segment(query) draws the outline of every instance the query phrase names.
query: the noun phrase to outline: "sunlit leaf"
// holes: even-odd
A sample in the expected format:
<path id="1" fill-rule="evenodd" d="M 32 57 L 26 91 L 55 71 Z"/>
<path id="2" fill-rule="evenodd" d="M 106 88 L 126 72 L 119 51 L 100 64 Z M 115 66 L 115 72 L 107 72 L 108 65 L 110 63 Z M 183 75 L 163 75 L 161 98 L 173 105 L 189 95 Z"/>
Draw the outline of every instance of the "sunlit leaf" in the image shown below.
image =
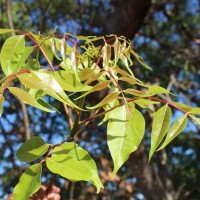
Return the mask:
<path id="1" fill-rule="evenodd" d="M 200 108 L 194 108 L 189 112 L 191 113 L 200 115 Z"/>
<path id="2" fill-rule="evenodd" d="M 0 29 L 0 34 L 4 34 L 14 32 L 18 31 L 17 30 L 7 29 Z"/>
<path id="3" fill-rule="evenodd" d="M 189 112 L 194 108 L 192 107 L 181 103 L 175 102 L 172 103 L 177 106 L 179 108 L 185 111 L 185 112 Z"/>
<path id="4" fill-rule="evenodd" d="M 67 48 L 67 44 L 64 36 L 60 41 L 60 51 L 62 58 L 65 64 L 66 60 L 66 56 Z"/>
<path id="5" fill-rule="evenodd" d="M 192 116 L 191 117 L 192 121 L 197 125 L 200 126 L 200 118 L 199 118 Z"/>
<path id="6" fill-rule="evenodd" d="M 156 104 L 160 104 L 160 102 L 148 100 L 149 99 L 138 99 L 134 101 L 134 102 L 142 108 L 145 108 L 149 106 L 150 105 Z"/>
<path id="7" fill-rule="evenodd" d="M 47 158 L 46 162 L 48 169 L 54 173 L 61 175 L 61 176 L 73 181 L 89 181 L 94 185 L 96 186 L 97 190 L 98 193 L 102 187 L 103 189 L 103 186 L 101 182 L 98 174 L 98 170 L 94 161 L 90 156 L 87 151 L 86 151 L 77 144 L 76 144 L 72 142 L 69 142 L 57 147 L 53 150 L 52 157 Z"/>
<path id="8" fill-rule="evenodd" d="M 107 137 L 109 149 L 114 163 L 114 169 L 113 174 L 115 174 L 118 170 L 129 157 L 131 153 L 135 151 L 138 147 L 144 135 L 145 123 L 144 119 L 141 113 L 136 109 L 135 109 L 133 104 L 129 104 L 129 110 L 130 110 L 128 113 L 126 106 L 124 105 L 115 109 L 110 113 L 108 125 L 107 130 Z M 130 111 L 132 116 L 130 116 Z"/>
<path id="9" fill-rule="evenodd" d="M 41 105 L 28 93 L 24 90 L 20 88 L 14 87 L 8 87 L 9 91 L 20 100 L 26 104 L 33 106 L 44 111 L 48 112 L 52 112 L 52 111 L 46 108 Z"/>
<path id="10" fill-rule="evenodd" d="M 111 46 L 109 44 L 105 43 L 102 49 L 103 63 L 104 70 L 105 68 L 107 70 L 109 67 L 109 62 L 111 58 Z"/>
<path id="11" fill-rule="evenodd" d="M 150 86 L 148 90 L 149 93 L 159 94 L 163 93 L 161 94 L 169 94 L 170 92 L 166 89 L 162 87 L 157 85 L 152 85 L 154 86 Z"/>
<path id="12" fill-rule="evenodd" d="M 30 196 L 38 191 L 41 185 L 41 179 L 42 165 L 40 164 L 34 164 L 25 170 L 25 171 L 22 175 L 19 181 L 19 182 L 14 189 L 14 200 L 29 200 L 29 198 Z"/>
<path id="13" fill-rule="evenodd" d="M 119 40 L 117 38 L 114 43 L 114 51 L 115 59 L 115 63 L 117 63 L 121 53 L 121 44 Z"/>
<path id="14" fill-rule="evenodd" d="M 187 116 L 188 115 L 185 115 L 177 119 L 174 123 L 170 128 L 168 132 L 164 142 L 158 150 L 161 150 L 162 149 L 167 145 L 177 136 L 183 131 L 187 124 L 188 119 Z"/>
<path id="15" fill-rule="evenodd" d="M 96 105 L 91 107 L 87 106 L 88 109 L 95 109 L 103 106 L 107 104 L 116 99 L 117 99 L 118 95 L 118 92 L 113 92 L 109 94 L 108 94 L 103 100 Z"/>
<path id="16" fill-rule="evenodd" d="M 3 45 L 3 46 L 1 50 L 0 59 L 1 66 L 4 73 L 7 76 L 12 74 L 18 72 L 21 66 L 20 64 L 21 57 L 23 54 L 25 48 L 25 44 L 24 35 L 19 35 L 21 36 L 13 36 L 7 39 Z"/>
<path id="17" fill-rule="evenodd" d="M 43 139 L 41 137 L 35 136 L 28 140 L 24 143 L 21 146 L 18 150 L 17 152 L 17 156 L 20 161 L 25 162 L 30 162 L 34 161 L 39 158 L 46 153 L 49 147 L 49 144 L 45 143 Z"/>
<path id="18" fill-rule="evenodd" d="M 153 154 L 162 141 L 168 130 L 170 125 L 171 111 L 167 104 L 166 106 L 161 107 L 158 111 L 154 113 L 153 120 L 152 130 L 151 137 L 151 147 L 149 157 L 149 162 Z"/>

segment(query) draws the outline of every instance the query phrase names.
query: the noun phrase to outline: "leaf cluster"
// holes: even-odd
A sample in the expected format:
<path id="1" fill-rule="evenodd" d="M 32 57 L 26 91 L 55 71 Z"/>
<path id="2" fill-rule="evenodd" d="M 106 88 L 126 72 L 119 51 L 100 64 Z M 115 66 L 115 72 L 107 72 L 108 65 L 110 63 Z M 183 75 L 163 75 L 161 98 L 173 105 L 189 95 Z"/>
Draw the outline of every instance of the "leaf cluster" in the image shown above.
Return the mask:
<path id="1" fill-rule="evenodd" d="M 0 90 L 0 112 L 2 113 L 4 101 L 4 92 L 7 89 L 17 98 L 24 103 L 35 107 L 46 112 L 59 112 L 57 108 L 47 102 L 45 97 L 49 96 L 62 103 L 71 129 L 69 138 L 65 138 L 62 143 L 54 145 L 45 143 L 43 139 L 39 137 L 33 137 L 22 145 L 17 152 L 18 159 L 24 162 L 40 161 L 36 164 L 32 165 L 23 173 L 19 182 L 14 190 L 14 195 L 15 199 L 27 199 L 39 189 L 41 184 L 41 176 L 43 163 L 52 172 L 73 181 L 89 181 L 96 187 L 98 193 L 103 187 L 98 172 L 97 166 L 87 151 L 78 145 L 75 140 L 93 119 L 104 117 L 99 125 L 103 123 L 107 122 L 107 143 L 114 163 L 113 176 L 129 157 L 131 153 L 137 150 L 144 136 L 145 130 L 145 121 L 142 110 L 150 111 L 153 115 L 151 139 L 151 147 L 149 157 L 149 161 L 156 150 L 161 150 L 183 131 L 186 126 L 189 117 L 200 126 L 200 119 L 195 115 L 200 115 L 200 108 L 194 108 L 176 102 L 172 102 L 156 97 L 160 94 L 171 94 L 167 89 L 157 85 L 149 86 L 134 76 L 131 68 L 133 64 L 132 60 L 135 59 L 144 67 L 149 70 L 152 70 L 137 53 L 132 48 L 132 43 L 121 36 L 111 35 L 106 37 L 80 36 L 76 37 L 67 33 L 63 35 L 53 33 L 46 37 L 42 35 L 7 29 L 0 29 L 0 34 L 10 33 L 14 31 L 18 34 L 7 39 L 2 47 L 0 57 L 0 62 L 4 77 L 0 81 L 1 85 Z M 85 97 L 92 93 L 108 89 L 109 93 L 95 105 L 85 103 Z M 178 110 L 182 111 L 183 115 L 177 119 L 171 125 L 171 120 L 172 114 L 171 107 Z M 92 111 L 93 114 L 88 118 L 80 120 L 82 113 Z M 24 87 L 18 87 L 14 85 L 17 80 Z M 40 57 L 44 59 L 47 65 L 43 66 Z M 73 112 L 73 116 L 69 114 L 69 110 Z M 151 109 L 153 104 L 156 110 Z"/>

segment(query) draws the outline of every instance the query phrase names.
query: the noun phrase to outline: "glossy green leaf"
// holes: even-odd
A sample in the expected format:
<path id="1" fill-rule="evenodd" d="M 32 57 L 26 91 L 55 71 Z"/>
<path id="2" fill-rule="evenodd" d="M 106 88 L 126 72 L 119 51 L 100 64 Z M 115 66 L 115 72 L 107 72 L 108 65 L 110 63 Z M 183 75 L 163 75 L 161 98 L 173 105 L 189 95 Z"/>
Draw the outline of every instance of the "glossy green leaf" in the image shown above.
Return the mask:
<path id="1" fill-rule="evenodd" d="M 98 170 L 94 161 L 90 156 L 87 151 L 86 151 L 77 144 L 76 144 L 72 142 L 69 142 L 57 147 L 53 150 L 52 157 L 47 158 L 46 163 L 49 170 L 66 178 L 73 181 L 89 181 L 94 185 L 96 186 L 97 190 L 98 193 L 102 187 L 103 189 L 103 186 L 101 182 L 98 174 Z"/>
<path id="2" fill-rule="evenodd" d="M 14 87 L 8 87 L 9 91 L 20 100 L 26 104 L 33 106 L 44 111 L 48 112 L 52 112 L 52 111 L 46 108 L 41 105 L 28 93 L 24 90 L 20 88 Z"/>
<path id="3" fill-rule="evenodd" d="M 41 185 L 41 179 L 42 165 L 40 164 L 34 164 L 25 170 L 25 171 L 22 175 L 19 181 L 19 182 L 14 189 L 14 193 L 13 191 L 14 196 L 14 200 L 29 200 L 29 198 L 30 196 L 38 191 Z"/>
<path id="4" fill-rule="evenodd" d="M 129 111 L 127 111 L 127 109 L 125 105 L 118 107 L 112 111 L 111 112 L 109 118 L 109 120 L 107 130 L 107 137 L 108 145 L 114 164 L 114 169 L 113 174 L 115 174 L 118 170 L 124 163 L 129 157 L 131 153 L 135 151 L 138 147 L 144 135 L 145 123 L 144 119 L 142 115 L 138 110 L 134 108 L 134 104 L 129 104 Z M 131 113 L 132 116 L 130 116 L 130 111 Z"/>
<path id="5" fill-rule="evenodd" d="M 157 85 L 152 85 L 154 86 L 150 86 L 148 90 L 149 93 L 160 94 L 169 94 L 170 92 L 166 89 L 162 87 Z"/>
<path id="6" fill-rule="evenodd" d="M 7 76 L 12 74 L 18 72 L 21 66 L 20 64 L 21 56 L 22 56 L 25 49 L 25 44 L 24 35 L 19 35 L 21 36 L 13 36 L 7 39 L 3 45 L 3 46 L 1 50 L 0 59 L 1 66 L 4 73 Z"/>
<path id="7" fill-rule="evenodd" d="M 3 94 L 0 94 L 0 117 L 2 114 L 3 110 L 4 98 Z"/>
<path id="8" fill-rule="evenodd" d="M 187 116 L 188 115 L 185 115 L 177 119 L 174 123 L 170 128 L 168 132 L 164 142 L 158 150 L 161 150 L 162 149 L 167 145 L 177 136 L 183 131 L 187 124 L 188 119 Z"/>
<path id="9" fill-rule="evenodd" d="M 111 58 L 111 46 L 109 44 L 105 43 L 102 49 L 103 63 L 104 70 L 105 68 L 107 70 L 109 67 L 109 62 Z"/>
<path id="10" fill-rule="evenodd" d="M 168 130 L 170 125 L 171 113 L 172 115 L 170 108 L 169 109 L 168 105 L 164 105 L 166 106 L 161 107 L 158 111 L 154 113 L 153 120 L 152 130 L 151 137 L 151 145 L 149 157 L 149 162 L 153 154 L 162 141 Z"/>
<path id="11" fill-rule="evenodd" d="M 200 108 L 194 108 L 189 112 L 195 114 L 200 115 Z"/>
<path id="12" fill-rule="evenodd" d="M 4 34 L 14 32 L 18 31 L 17 30 L 9 29 L 0 29 L 0 34 Z"/>
<path id="13" fill-rule="evenodd" d="M 149 70 L 152 70 L 152 68 L 147 65 L 144 61 L 142 57 L 137 54 L 134 50 L 130 50 L 130 51 L 140 64 L 144 67 Z"/>
<path id="14" fill-rule="evenodd" d="M 100 102 L 96 105 L 91 107 L 87 106 L 88 109 L 95 109 L 103 106 L 113 101 L 114 100 L 116 100 L 119 94 L 117 93 L 119 92 L 113 92 L 111 93 L 110 93 Z"/>
<path id="15" fill-rule="evenodd" d="M 32 71 L 32 73 L 25 73 L 18 76 L 19 79 L 21 83 L 25 85 L 26 87 L 36 89 L 40 89 L 44 91 L 45 93 L 66 104 L 72 107 L 80 109 L 79 108 L 78 106 L 77 106 L 71 101 L 62 88 L 51 73 L 46 72 L 42 72 Z"/>
<path id="16" fill-rule="evenodd" d="M 20 146 L 20 147 L 17 152 L 17 156 L 20 161 L 25 162 L 30 162 L 34 161 L 39 158 L 46 153 L 49 148 L 49 144 L 45 143 L 43 139 L 41 137 L 35 136 L 28 140 Z"/>

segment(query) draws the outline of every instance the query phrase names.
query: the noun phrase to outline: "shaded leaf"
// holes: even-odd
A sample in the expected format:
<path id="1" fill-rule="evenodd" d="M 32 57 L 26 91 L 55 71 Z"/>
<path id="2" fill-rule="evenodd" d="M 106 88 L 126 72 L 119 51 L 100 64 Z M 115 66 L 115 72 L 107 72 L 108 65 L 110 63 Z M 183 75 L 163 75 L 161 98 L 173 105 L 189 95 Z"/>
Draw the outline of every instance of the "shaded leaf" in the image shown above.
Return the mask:
<path id="1" fill-rule="evenodd" d="M 3 45 L 2 50 L 1 48 L 0 60 L 1 66 L 3 71 L 6 76 L 10 75 L 19 71 L 20 67 L 21 67 L 20 64 L 21 57 L 23 53 L 25 48 L 25 44 L 24 35 L 19 35 L 21 36 L 13 36 L 7 39 Z"/>
<path id="2" fill-rule="evenodd" d="M 53 111 L 49 110 L 41 105 L 28 93 L 24 90 L 20 88 L 14 87 L 8 87 L 9 91 L 20 100 L 26 104 L 33 106 L 44 111 L 48 112 L 52 112 Z"/>
<path id="3" fill-rule="evenodd" d="M 172 103 L 175 105 L 179 108 L 180 108 L 186 112 L 190 112 L 193 108 L 194 107 L 188 106 L 186 105 L 181 103 L 175 102 Z"/>
<path id="4" fill-rule="evenodd" d="M 49 144 L 45 143 L 43 139 L 40 137 L 36 136 L 31 138 L 21 145 L 17 152 L 17 156 L 20 161 L 25 162 L 30 162 L 34 161 L 39 158 L 46 153 L 49 147 Z"/>
<path id="5" fill-rule="evenodd" d="M 14 189 L 14 200 L 29 200 L 29 198 L 30 196 L 38 191 L 41 185 L 41 179 L 42 165 L 40 164 L 34 164 L 25 170 L 25 171 L 22 175 L 19 181 L 19 182 Z"/>
<path id="6" fill-rule="evenodd" d="M 134 102 L 142 108 L 145 108 L 149 106 L 150 105 L 156 104 L 160 104 L 160 102 L 148 100 L 146 99 L 138 99 L 134 101 Z"/>
<path id="7" fill-rule="evenodd" d="M 137 54 L 134 50 L 130 50 L 130 51 L 140 64 L 144 67 L 149 70 L 152 70 L 152 68 L 147 65 L 144 61 L 142 57 Z"/>
<path id="8" fill-rule="evenodd" d="M 99 91 L 104 89 L 108 87 L 108 86 L 111 82 L 111 80 L 104 80 L 106 81 L 102 81 L 95 85 L 87 92 L 77 98 L 76 99 L 76 100 L 81 98 L 93 92 Z"/>
<path id="9" fill-rule="evenodd" d="M 161 107 L 158 111 L 154 113 L 152 129 L 151 138 L 151 145 L 149 157 L 149 162 L 153 154 L 162 141 L 168 130 L 170 125 L 171 111 L 167 104 L 166 106 Z"/>
<path id="10" fill-rule="evenodd" d="M 170 128 L 168 132 L 164 142 L 158 150 L 160 150 L 164 148 L 166 146 L 177 136 L 183 131 L 187 124 L 188 119 L 187 116 L 188 115 L 185 115 L 177 119 L 174 123 Z"/>
<path id="11" fill-rule="evenodd" d="M 91 107 L 87 106 L 88 109 L 96 109 L 97 108 L 105 105 L 116 99 L 117 99 L 118 95 L 118 92 L 113 92 L 109 94 L 108 94 L 103 100 L 96 105 Z"/>
<path id="12" fill-rule="evenodd" d="M 200 126 L 200 118 L 199 118 L 192 116 L 191 117 L 192 121 L 197 125 Z"/>
<path id="13" fill-rule="evenodd" d="M 138 147 L 144 135 L 145 123 L 144 119 L 142 115 L 138 110 L 134 108 L 134 104 L 129 104 L 129 113 L 127 110 L 126 106 L 124 105 L 115 109 L 110 113 L 108 125 L 107 130 L 107 137 L 108 145 L 114 164 L 114 169 L 113 174 L 115 174 L 118 170 L 124 163 L 129 157 L 131 153 L 135 151 Z M 130 111 L 131 113 L 132 116 L 130 116 Z"/>
<path id="14" fill-rule="evenodd" d="M 66 178 L 73 181 L 89 181 L 94 185 L 96 186 L 97 190 L 98 193 L 102 187 L 103 189 L 103 186 L 101 182 L 98 174 L 98 170 L 94 161 L 90 156 L 87 151 L 86 151 L 77 144 L 76 144 L 72 142 L 67 142 L 69 143 L 62 144 L 61 146 L 57 147 L 53 150 L 52 157 L 47 158 L 46 163 L 49 170 Z"/>
<path id="15" fill-rule="evenodd" d="M 3 110 L 4 98 L 3 94 L 0 94 L 0 117 L 2 114 Z"/>

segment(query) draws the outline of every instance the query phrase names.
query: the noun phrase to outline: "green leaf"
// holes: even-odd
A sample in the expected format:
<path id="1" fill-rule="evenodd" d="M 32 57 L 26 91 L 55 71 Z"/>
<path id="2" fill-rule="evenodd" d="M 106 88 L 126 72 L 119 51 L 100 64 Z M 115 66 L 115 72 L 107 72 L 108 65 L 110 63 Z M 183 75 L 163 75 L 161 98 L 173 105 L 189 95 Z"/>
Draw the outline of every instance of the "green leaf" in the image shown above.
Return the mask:
<path id="1" fill-rule="evenodd" d="M 134 102 L 142 108 L 146 108 L 150 105 L 155 104 L 160 104 L 160 102 L 148 100 L 146 99 L 138 99 L 134 101 Z"/>
<path id="2" fill-rule="evenodd" d="M 181 103 L 175 102 L 172 103 L 175 105 L 179 108 L 180 108 L 186 112 L 190 112 L 193 108 L 194 107 L 188 106 L 186 105 Z"/>
<path id="3" fill-rule="evenodd" d="M 93 87 L 85 85 L 84 85 L 78 80 L 76 78 L 74 73 L 71 73 L 67 71 L 61 70 L 54 72 L 54 76 L 56 80 L 62 88 L 63 90 L 73 92 L 78 92 L 87 91 L 91 89 Z"/>
<path id="4" fill-rule="evenodd" d="M 121 53 L 121 44 L 119 40 L 117 38 L 114 43 L 114 49 L 115 61 L 115 65 L 117 63 Z"/>
<path id="5" fill-rule="evenodd" d="M 109 67 L 109 62 L 111 58 L 111 46 L 109 44 L 105 43 L 102 49 L 103 64 L 104 69 L 107 70 Z"/>
<path id="6" fill-rule="evenodd" d="M 2 114 L 3 110 L 4 98 L 3 94 L 0 94 L 0 117 Z"/>
<path id="7" fill-rule="evenodd" d="M 20 100 L 26 104 L 33 106 L 44 111 L 48 112 L 52 112 L 53 111 L 49 110 L 41 105 L 28 93 L 24 90 L 20 88 L 14 87 L 8 87 L 9 91 L 14 95 Z"/>
<path id="8" fill-rule="evenodd" d="M 28 69 L 29 70 L 30 69 L 35 70 L 39 70 L 40 66 L 40 64 L 38 60 L 36 59 L 30 59 L 26 64 L 21 67 L 24 69 Z"/>
<path id="9" fill-rule="evenodd" d="M 98 193 L 102 187 L 103 189 L 103 186 L 101 182 L 98 174 L 98 170 L 94 161 L 90 156 L 87 151 L 86 151 L 77 144 L 76 144 L 72 142 L 69 142 L 57 147 L 53 150 L 52 157 L 47 158 L 46 163 L 49 170 L 66 178 L 73 181 L 89 181 L 96 186 L 97 190 Z"/>
<path id="10" fill-rule="evenodd" d="M 107 104 L 116 99 L 117 99 L 118 95 L 118 92 L 113 92 L 109 94 L 108 94 L 103 100 L 96 105 L 91 107 L 89 107 L 87 106 L 88 109 L 95 109 L 103 106 Z"/>
<path id="11" fill-rule="evenodd" d="M 130 50 L 130 51 L 140 64 L 144 67 L 149 70 L 152 70 L 152 68 L 147 65 L 144 61 L 142 57 L 137 54 L 134 50 Z"/>
<path id="12" fill-rule="evenodd" d="M 150 96 L 148 95 L 150 94 L 146 94 L 138 90 L 132 89 L 127 89 L 123 91 L 125 92 L 123 93 L 127 93 L 135 96 L 142 97 L 146 95 Z"/>
<path id="13" fill-rule="evenodd" d="M 130 77 L 120 77 L 118 80 L 124 81 L 128 83 L 133 85 L 137 83 L 138 82 L 134 79 Z"/>
<path id="14" fill-rule="evenodd" d="M 93 92 L 99 91 L 105 89 L 107 86 L 108 88 L 108 86 L 111 82 L 111 80 L 104 80 L 106 81 L 102 81 L 95 85 L 87 92 L 77 98 L 76 99 L 76 100 L 81 98 Z"/>
<path id="15" fill-rule="evenodd" d="M 0 29 L 0 34 L 4 34 L 14 32 L 18 31 L 17 30 L 7 29 Z"/>
<path id="16" fill-rule="evenodd" d="M 199 118 L 192 116 L 191 117 L 192 121 L 197 125 L 200 126 L 200 118 Z"/>
<path id="17" fill-rule="evenodd" d="M 60 41 L 60 51 L 62 58 L 64 62 L 65 65 L 66 63 L 65 64 L 66 61 L 66 56 L 67 48 L 67 44 L 64 36 Z"/>
<path id="18" fill-rule="evenodd" d="M 158 94 L 169 94 L 170 92 L 166 89 L 160 86 L 154 85 L 152 86 L 150 86 L 148 90 L 149 93 Z"/>
<path id="19" fill-rule="evenodd" d="M 168 132 L 164 142 L 161 146 L 157 151 L 158 151 L 162 149 L 167 145 L 177 136 L 183 131 L 187 124 L 188 119 L 187 116 L 188 115 L 185 115 L 177 119 L 174 123 L 170 128 Z"/>
<path id="20" fill-rule="evenodd" d="M 20 179 L 18 184 L 15 186 L 14 191 L 14 200 L 29 200 L 29 198 L 30 196 L 38 191 L 41 185 L 41 179 L 42 165 L 40 164 L 34 164 L 25 170 L 25 171 L 22 175 Z"/>
<path id="21" fill-rule="evenodd" d="M 200 108 L 194 108 L 189 112 L 195 114 L 200 115 Z"/>
<path id="22" fill-rule="evenodd" d="M 122 106 L 115 109 L 110 113 L 108 125 L 107 130 L 107 137 L 108 145 L 114 164 L 114 169 L 113 174 L 115 174 L 118 170 L 124 163 L 129 157 L 131 153 L 135 151 L 138 147 L 144 135 L 145 123 L 144 119 L 142 115 L 138 110 L 134 108 L 134 104 L 129 104 L 129 111 L 127 111 L 127 109 L 125 105 Z M 130 111 L 131 113 L 132 116 L 130 116 Z"/>
<path id="23" fill-rule="evenodd" d="M 0 60 L 1 66 L 4 73 L 7 76 L 12 74 L 18 72 L 21 66 L 20 64 L 19 64 L 25 48 L 25 44 L 24 35 L 19 35 L 21 36 L 13 36 L 7 39 L 3 45 L 2 50 L 1 48 Z"/>
<path id="24" fill-rule="evenodd" d="M 30 162 L 34 161 L 39 158 L 46 153 L 49 148 L 49 144 L 45 143 L 43 139 L 41 137 L 35 136 L 28 140 L 24 143 L 21 146 L 18 150 L 17 152 L 17 156 L 20 161 L 25 162 Z"/>
<path id="25" fill-rule="evenodd" d="M 166 106 L 161 107 L 158 111 L 154 113 L 152 129 L 151 138 L 151 147 L 149 157 L 149 162 L 153 154 L 162 141 L 168 130 L 170 125 L 171 113 L 172 115 L 170 108 L 169 109 L 168 105 L 164 105 Z"/>
<path id="26" fill-rule="evenodd" d="M 80 108 L 73 103 L 66 94 L 62 88 L 51 73 L 47 72 L 43 72 L 31 71 L 31 73 L 25 73 L 18 76 L 19 79 L 21 83 L 25 85 L 26 87 L 34 89 L 40 89 L 44 91 L 47 94 L 64 103 L 65 103 L 70 106 L 75 108 L 80 109 Z"/>

